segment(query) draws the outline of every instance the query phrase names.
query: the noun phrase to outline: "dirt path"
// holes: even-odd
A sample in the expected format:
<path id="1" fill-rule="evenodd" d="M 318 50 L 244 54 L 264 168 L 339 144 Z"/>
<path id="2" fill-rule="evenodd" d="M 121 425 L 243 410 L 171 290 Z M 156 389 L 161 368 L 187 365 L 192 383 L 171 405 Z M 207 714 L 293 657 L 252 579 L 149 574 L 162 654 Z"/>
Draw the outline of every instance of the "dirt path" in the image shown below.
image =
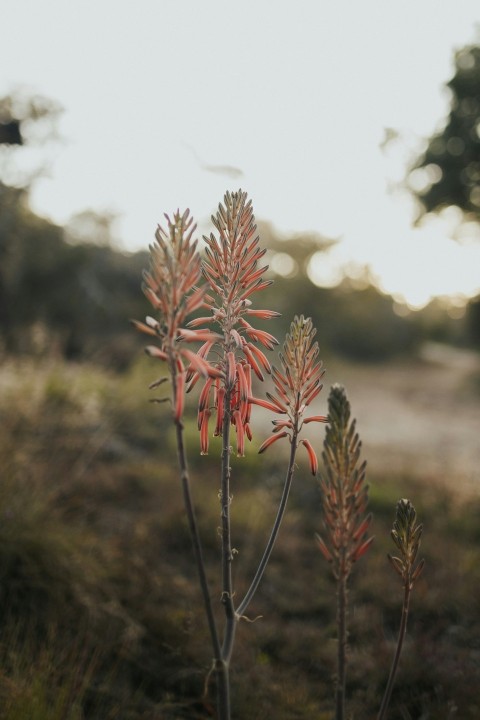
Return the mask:
<path id="1" fill-rule="evenodd" d="M 372 366 L 362 366 L 337 363 L 326 371 L 326 389 L 334 382 L 341 382 L 347 389 L 369 466 L 376 471 L 415 474 L 454 489 L 464 496 L 480 494 L 480 355 L 431 344 L 422 349 L 421 357 L 415 363 Z"/>

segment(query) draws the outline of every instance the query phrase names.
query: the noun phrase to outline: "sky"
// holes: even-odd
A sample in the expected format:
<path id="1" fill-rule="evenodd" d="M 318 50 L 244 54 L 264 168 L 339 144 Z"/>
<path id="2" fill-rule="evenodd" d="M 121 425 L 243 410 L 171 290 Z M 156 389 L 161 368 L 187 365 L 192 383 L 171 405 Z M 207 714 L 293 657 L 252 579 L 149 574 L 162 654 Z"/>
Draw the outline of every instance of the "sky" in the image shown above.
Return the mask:
<path id="1" fill-rule="evenodd" d="M 339 240 L 328 254 L 316 255 L 309 272 L 316 283 L 331 284 L 338 278 L 338 267 L 347 264 L 353 275 L 366 265 L 382 289 L 418 308 L 434 295 L 470 295 L 480 291 L 480 242 L 467 227 L 461 243 L 452 239 L 457 215 L 452 211 L 414 228 L 415 209 L 412 198 L 401 188 L 406 168 L 429 135 L 441 126 L 449 110 L 449 96 L 443 87 L 453 74 L 454 51 L 479 39 L 480 7 L 478 0 L 439 3 L 435 0 L 405 0 L 401 4 L 377 0 L 354 1 L 286 0 L 81 0 L 16 0 L 2 8 L 2 40 L 0 44 L 0 96 L 18 88 L 52 98 L 64 107 L 58 126 L 61 140 L 48 149 L 48 173 L 33 184 L 32 208 L 62 225 L 73 215 L 86 209 L 115 214 L 116 239 L 125 250 L 146 249 L 164 213 L 188 207 L 203 229 L 227 190 L 244 189 L 252 199 L 256 218 L 271 221 L 280 233 L 314 232 Z M 392 128 L 399 137 L 385 145 L 386 128 Z"/>

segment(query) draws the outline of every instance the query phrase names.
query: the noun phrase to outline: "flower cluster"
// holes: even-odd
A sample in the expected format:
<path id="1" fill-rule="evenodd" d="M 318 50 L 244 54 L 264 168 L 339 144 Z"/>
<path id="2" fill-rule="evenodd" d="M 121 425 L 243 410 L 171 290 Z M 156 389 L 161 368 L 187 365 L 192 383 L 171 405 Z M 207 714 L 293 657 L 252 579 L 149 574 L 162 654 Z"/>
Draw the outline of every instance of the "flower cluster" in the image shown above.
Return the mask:
<path id="1" fill-rule="evenodd" d="M 279 343 L 273 335 L 252 325 L 252 318 L 269 319 L 279 316 L 275 311 L 253 308 L 251 296 L 269 286 L 272 281 L 262 277 L 269 266 L 260 264 L 266 250 L 260 248 L 251 204 L 245 192 L 227 193 L 212 221 L 217 233 L 204 238 L 206 259 L 202 262 L 192 237 L 195 227 L 187 210 L 182 216 L 177 210 L 172 219 L 167 216 L 168 232 L 159 226 L 156 235 L 156 243 L 150 246 L 150 267 L 144 274 L 143 291 L 158 314 L 158 319 L 147 317 L 145 323 L 133 321 L 138 329 L 156 338 L 160 345 L 146 347 L 147 354 L 168 362 L 171 376 L 174 382 L 173 397 L 176 421 L 182 418 L 185 392 L 189 392 L 201 378 L 204 382 L 198 401 L 198 425 L 202 455 L 208 453 L 210 423 L 213 415 L 214 424 L 213 435 L 222 435 L 225 421 L 235 427 L 237 455 L 245 455 L 245 438 L 252 440 L 250 418 L 252 405 L 261 405 L 288 418 L 274 421 L 273 435 L 260 447 L 260 453 L 278 439 L 288 436 L 295 444 L 303 425 L 312 422 L 327 422 L 325 416 L 304 417 L 305 410 L 321 390 L 322 366 L 318 359 L 318 344 L 313 341 L 315 333 L 310 319 L 295 318 L 280 357 L 282 371 L 272 367 L 263 350 L 271 350 Z M 265 373 L 273 373 L 275 395 L 267 393 L 268 401 L 253 397 L 252 380 L 254 375 L 263 382 Z M 316 473 L 318 465 L 316 454 L 309 440 L 304 438 L 301 442 L 308 452 L 312 473 Z M 189 320 L 189 316 L 204 307 L 211 313 Z M 196 353 L 184 345 L 193 342 L 202 343 Z M 205 326 L 214 324 L 214 331 Z"/>
<path id="2" fill-rule="evenodd" d="M 415 561 L 419 550 L 423 526 L 416 521 L 416 511 L 409 499 L 402 499 L 398 501 L 396 509 L 396 515 L 391 535 L 394 542 L 401 554 L 401 558 L 388 554 L 388 558 L 394 568 L 403 580 L 404 584 L 411 590 L 415 581 L 423 570 L 424 564 L 423 558 L 415 568 Z"/>
<path id="3" fill-rule="evenodd" d="M 325 471 L 320 480 L 320 485 L 323 492 L 323 501 L 325 536 L 316 535 L 317 542 L 324 557 L 332 564 L 335 577 L 348 577 L 354 564 L 369 549 L 374 537 L 366 538 L 371 521 L 371 514 L 365 515 L 368 502 L 368 488 L 365 484 L 366 462 L 359 464 L 361 443 L 355 429 L 355 420 L 350 421 L 350 406 L 344 387 L 335 384 L 331 389 L 329 399 L 329 423 L 326 430 L 323 456 Z"/>
<path id="4" fill-rule="evenodd" d="M 209 445 L 209 422 L 215 412 L 215 424 L 214 435 L 221 435 L 225 418 L 235 427 L 237 442 L 237 455 L 244 455 L 245 437 L 251 440 L 249 399 L 252 394 L 252 372 L 262 381 L 264 372 L 271 373 L 270 363 L 258 344 L 269 350 L 279 343 L 274 336 L 263 330 L 257 329 L 246 319 L 255 318 L 269 319 L 280 315 L 274 311 L 253 309 L 250 297 L 270 285 L 272 281 L 263 278 L 267 265 L 259 266 L 266 251 L 260 248 L 251 202 L 247 200 L 247 194 L 241 191 L 226 194 L 212 221 L 218 235 L 211 233 L 209 237 L 204 237 L 206 258 L 202 266 L 202 272 L 211 293 L 205 295 L 203 305 L 209 309 L 210 315 L 197 318 L 187 324 L 189 328 L 199 328 L 203 325 L 213 323 L 218 326 L 220 333 L 216 340 L 206 341 L 197 354 L 204 361 L 208 361 L 218 372 L 217 379 L 211 375 L 207 378 L 200 394 L 198 409 L 198 426 L 200 433 L 202 454 L 207 454 Z M 203 373 L 195 365 L 188 379 L 188 391 L 192 388 Z"/>
<path id="5" fill-rule="evenodd" d="M 315 331 L 310 318 L 306 319 L 302 316 L 294 318 L 284 344 L 283 351 L 279 356 L 283 372 L 274 367 L 272 373 L 275 389 L 275 394 L 266 393 L 268 400 L 250 397 L 250 403 L 259 405 L 285 417 L 271 421 L 274 426 L 273 433 L 262 445 L 259 450 L 260 454 L 281 438 L 288 437 L 291 443 L 297 444 L 299 434 L 304 424 L 315 422 L 327 422 L 327 417 L 320 415 L 304 416 L 306 409 L 318 395 L 323 387 L 321 380 L 324 374 L 321 363 L 318 359 L 319 352 L 318 343 L 314 341 Z M 318 469 L 318 461 L 311 442 L 305 438 L 300 441 L 306 449 L 309 457 L 311 472 L 315 475 Z"/>
<path id="6" fill-rule="evenodd" d="M 208 330 L 193 330 L 185 327 L 189 316 L 204 305 L 206 288 L 199 285 L 201 278 L 201 260 L 197 250 L 197 241 L 192 240 L 195 227 L 187 209 L 183 214 L 176 212 L 171 220 L 167 214 L 168 234 L 162 227 L 158 226 L 155 243 L 150 246 L 150 267 L 143 274 L 144 282 L 141 288 L 158 316 L 158 320 L 148 315 L 144 323 L 133 320 L 134 326 L 141 331 L 156 338 L 159 344 L 147 347 L 146 352 L 151 356 L 167 362 L 173 382 L 174 415 L 177 422 L 181 419 L 183 412 L 186 381 L 192 369 L 207 378 L 216 378 L 220 376 L 220 371 L 208 363 L 201 354 L 193 352 L 183 344 L 193 342 L 212 343 L 218 339 L 218 335 Z M 153 383 L 151 387 L 157 386 L 161 381 Z"/>

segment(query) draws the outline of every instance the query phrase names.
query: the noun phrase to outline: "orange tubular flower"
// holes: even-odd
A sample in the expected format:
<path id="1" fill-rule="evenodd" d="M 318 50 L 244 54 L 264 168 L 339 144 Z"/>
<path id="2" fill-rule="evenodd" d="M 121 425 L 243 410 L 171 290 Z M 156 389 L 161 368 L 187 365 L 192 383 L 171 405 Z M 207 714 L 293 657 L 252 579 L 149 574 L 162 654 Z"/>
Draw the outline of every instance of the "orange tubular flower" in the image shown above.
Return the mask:
<path id="1" fill-rule="evenodd" d="M 205 409 L 201 414 L 199 421 L 200 438 L 201 446 L 201 455 L 208 455 L 209 440 L 208 431 L 209 419 L 211 415 L 211 411 L 209 409 Z"/>
<path id="2" fill-rule="evenodd" d="M 271 374 L 271 366 L 268 360 L 262 351 L 258 348 L 252 344 L 246 343 L 244 345 L 244 351 L 246 355 L 247 348 L 253 354 L 263 367 L 268 374 Z"/>
<path id="3" fill-rule="evenodd" d="M 287 419 L 273 420 L 273 435 L 264 442 L 259 451 L 262 452 L 278 439 L 287 437 L 298 446 L 298 437 L 303 425 L 313 422 L 327 422 L 328 418 L 322 415 L 313 415 L 306 418 L 303 417 L 306 408 L 322 389 L 321 379 L 324 373 L 321 362 L 317 360 L 319 351 L 318 344 L 314 341 L 315 331 L 310 320 L 302 316 L 294 318 L 284 344 L 284 352 L 279 354 L 283 372 L 274 367 L 272 373 L 275 389 L 275 395 L 267 394 L 268 401 L 250 396 L 249 403 L 259 405 L 278 414 L 287 415 Z M 318 460 L 312 445 L 308 439 L 301 439 L 301 444 L 306 448 L 312 473 L 316 475 L 318 468 Z"/>
<path id="4" fill-rule="evenodd" d="M 311 471 L 314 476 L 317 474 L 318 468 L 318 460 L 315 452 L 309 440 L 304 438 L 301 442 L 305 447 L 307 451 L 309 458 L 310 463 Z"/>
<path id="5" fill-rule="evenodd" d="M 277 413 L 286 413 L 287 409 L 282 407 L 278 402 L 274 401 L 275 402 L 270 402 L 261 398 L 257 398 L 250 396 L 248 400 L 250 404 L 255 404 Z"/>
<path id="6" fill-rule="evenodd" d="M 217 392 L 216 397 L 215 405 L 217 413 L 215 430 L 214 432 L 214 436 L 220 436 L 222 432 L 222 427 L 224 411 L 224 402 L 225 392 L 224 388 L 219 388 Z"/>
<path id="7" fill-rule="evenodd" d="M 147 346 L 146 351 L 150 356 L 167 362 L 172 380 L 172 403 L 175 421 L 180 422 L 183 414 L 185 390 L 187 382 L 190 390 L 200 374 L 208 379 L 223 375 L 222 369 L 211 365 L 206 358 L 208 351 L 219 338 L 218 334 L 206 329 L 191 329 L 185 327 L 191 314 L 205 305 L 205 287 L 198 285 L 202 279 L 201 260 L 196 248 L 198 242 L 191 240 L 196 227 L 187 210 L 182 214 L 176 212 L 171 220 L 166 214 L 168 233 L 159 225 L 156 234 L 156 242 L 150 246 L 150 267 L 143 274 L 144 282 L 142 289 L 158 315 L 158 320 L 148 316 L 144 322 L 131 321 L 137 329 L 157 339 L 158 345 Z M 183 343 L 204 342 L 203 348 L 196 353 L 183 347 Z M 189 363 L 186 371 L 182 359 Z"/>
<path id="8" fill-rule="evenodd" d="M 259 450 L 259 454 L 262 453 L 269 447 L 278 440 L 289 435 L 286 431 L 284 431 L 274 435 L 270 436 L 267 440 L 264 441 Z"/>
<path id="9" fill-rule="evenodd" d="M 175 410 L 174 416 L 176 421 L 180 421 L 183 414 L 184 405 L 185 389 L 185 371 L 178 373 L 176 377 L 176 382 L 175 395 L 176 399 Z"/>
<path id="10" fill-rule="evenodd" d="M 260 381 L 264 381 L 264 377 L 251 350 L 251 346 L 245 343 L 242 348 L 245 356 L 250 366 L 258 377 Z"/>
<path id="11" fill-rule="evenodd" d="M 235 426 L 237 439 L 237 456 L 242 457 L 245 455 L 244 448 L 245 447 L 244 442 L 245 432 L 240 411 L 236 409 L 233 413 L 232 420 Z"/>
<path id="12" fill-rule="evenodd" d="M 204 377 L 206 383 L 217 371 L 220 383 L 214 394 L 212 407 L 216 412 L 215 436 L 221 434 L 225 413 L 229 415 L 230 423 L 235 426 L 238 454 L 243 456 L 245 437 L 251 439 L 249 398 L 251 394 L 251 370 L 263 381 L 262 368 L 267 374 L 271 372 L 270 364 L 262 351 L 255 344 L 259 343 L 271 351 L 278 343 L 273 335 L 253 327 L 244 317 L 267 319 L 276 317 L 280 314 L 273 311 L 252 309 L 251 296 L 270 285 L 272 281 L 262 279 L 268 267 L 260 263 L 266 251 L 259 248 L 251 201 L 247 200 L 247 193 L 240 191 L 224 195 L 224 199 L 212 221 L 217 233 L 204 238 L 206 245 L 202 273 L 211 293 L 203 297 L 203 305 L 211 311 L 210 317 L 197 318 L 188 323 L 189 331 L 200 333 L 208 343 L 210 330 L 205 330 L 205 326 L 213 323 L 220 332 L 215 342 L 206 346 L 201 358 L 209 369 L 202 368 L 200 362 L 191 360 L 194 371 Z M 193 372 L 188 379 L 191 387 L 197 378 Z M 215 354 L 215 363 L 207 362 Z M 202 440 L 202 453 L 207 445 Z"/>

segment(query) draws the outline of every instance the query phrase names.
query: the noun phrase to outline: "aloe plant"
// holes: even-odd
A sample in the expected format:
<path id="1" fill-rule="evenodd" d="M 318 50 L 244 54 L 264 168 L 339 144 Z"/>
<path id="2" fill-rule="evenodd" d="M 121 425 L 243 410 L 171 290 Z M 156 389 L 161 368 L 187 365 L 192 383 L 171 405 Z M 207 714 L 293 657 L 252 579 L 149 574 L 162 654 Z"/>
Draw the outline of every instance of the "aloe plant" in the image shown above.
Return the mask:
<path id="1" fill-rule="evenodd" d="M 216 679 L 218 719 L 231 719 L 230 668 L 238 624 L 245 615 L 264 575 L 282 523 L 296 466 L 298 448 L 304 448 L 313 476 L 319 469 L 314 437 L 305 435 L 318 423 L 327 423 L 322 457 L 325 469 L 320 478 L 323 503 L 323 532 L 316 537 L 320 551 L 330 565 L 337 584 L 337 614 L 338 636 L 335 719 L 345 719 L 347 653 L 348 583 L 354 565 L 369 549 L 373 540 L 369 533 L 372 516 L 367 510 L 366 462 L 361 460 L 361 444 L 344 387 L 333 385 L 328 400 L 328 417 L 310 411 L 311 404 L 321 391 L 324 372 L 311 319 L 295 315 L 279 356 L 279 366 L 270 363 L 266 354 L 280 344 L 274 335 L 251 324 L 257 319 L 269 320 L 279 316 L 276 311 L 254 307 L 253 299 L 273 282 L 263 276 L 269 266 L 262 265 L 265 252 L 259 245 L 251 202 L 243 191 L 227 193 L 212 220 L 214 231 L 206 238 L 203 260 L 193 237 L 196 228 L 188 210 L 166 218 L 167 228 L 158 227 L 155 243 L 150 246 L 150 267 L 144 273 L 143 293 L 154 308 L 155 317 L 147 316 L 145 322 L 132 321 L 136 328 L 156 340 L 145 352 L 166 365 L 167 375 L 152 383 L 150 388 L 171 388 L 158 402 L 170 402 L 175 429 L 181 485 L 213 654 L 213 674 Z M 272 432 L 258 449 L 261 454 L 279 441 L 290 445 L 283 490 L 271 531 L 246 594 L 237 603 L 232 570 L 234 555 L 231 540 L 232 466 L 232 429 L 238 457 L 245 456 L 246 441 L 252 441 L 251 416 L 257 405 L 275 414 Z M 224 616 L 223 629 L 219 625 L 207 576 L 190 480 L 184 434 L 185 397 L 199 384 L 200 390 L 196 407 L 201 456 L 209 453 L 210 432 L 222 439 L 220 464 L 221 605 Z M 410 501 L 400 501 L 392 535 L 402 557 L 388 557 L 404 582 L 404 603 L 398 646 L 378 720 L 385 718 L 404 638 L 411 590 L 423 567 L 423 561 L 414 567 L 421 533 Z M 253 378 L 263 381 L 270 374 L 274 389 L 261 398 L 253 390 Z"/>
<path id="2" fill-rule="evenodd" d="M 397 502 L 396 513 L 391 536 L 400 553 L 400 557 L 388 554 L 388 558 L 393 567 L 402 580 L 404 592 L 401 619 L 396 648 L 387 684 L 381 705 L 377 720 L 384 720 L 390 700 L 406 633 L 411 593 L 415 583 L 422 571 L 425 563 L 424 558 L 415 564 L 421 540 L 423 525 L 417 523 L 415 508 L 409 499 L 402 499 Z"/>
<path id="3" fill-rule="evenodd" d="M 366 513 L 368 502 L 368 487 L 365 483 L 366 462 L 360 462 L 361 444 L 356 428 L 356 421 L 351 419 L 350 405 L 344 386 L 334 385 L 331 389 L 328 401 L 328 422 L 324 444 L 323 458 L 325 470 L 320 476 L 320 485 L 322 493 L 324 533 L 316 535 L 317 543 L 322 554 L 329 563 L 337 583 L 337 622 L 338 634 L 337 657 L 337 677 L 335 695 L 335 719 L 342 720 L 345 716 L 345 705 L 347 650 L 348 581 L 354 565 L 368 550 L 374 538 L 368 536 L 372 515 Z"/>
<path id="4" fill-rule="evenodd" d="M 179 466 L 185 505 L 213 651 L 213 666 L 217 684 L 217 707 L 219 720 L 230 720 L 231 710 L 229 671 L 238 623 L 245 613 L 262 579 L 277 537 L 285 510 L 296 464 L 297 449 L 301 446 L 306 450 L 312 473 L 316 473 L 318 462 L 310 439 L 301 436 L 304 424 L 326 422 L 326 417 L 318 415 L 305 416 L 308 406 L 320 392 L 323 372 L 311 320 L 295 316 L 280 356 L 281 370 L 272 367 L 264 352 L 279 344 L 275 336 L 252 325 L 254 318 L 269 319 L 279 316 L 275 311 L 253 308 L 251 298 L 273 282 L 262 277 L 269 266 L 259 266 L 266 250 L 260 248 L 251 203 L 244 192 L 227 193 L 212 221 L 217 233 L 204 238 L 206 246 L 205 259 L 201 261 L 193 236 L 195 228 L 188 212 L 167 216 L 168 232 L 159 226 L 155 243 L 150 249 L 150 268 L 144 274 L 144 292 L 158 317 L 147 317 L 145 322 L 133 321 L 136 328 L 156 339 L 157 344 L 145 348 L 150 356 L 166 363 L 171 385 L 170 399 L 176 432 Z M 232 573 L 234 555 L 231 543 L 231 427 L 235 430 L 237 456 L 245 455 L 245 440 L 252 440 L 250 417 L 254 406 L 262 406 L 281 416 L 274 424 L 273 433 L 260 447 L 261 454 L 276 441 L 284 439 L 291 445 L 283 492 L 265 549 L 259 558 L 258 567 L 244 597 L 236 604 Z M 201 455 L 208 454 L 210 420 L 215 419 L 213 434 L 222 437 L 220 471 L 221 561 L 221 602 L 225 618 L 223 633 L 218 628 L 211 599 L 190 483 L 185 444 L 183 419 L 186 396 L 200 380 L 202 384 L 197 405 L 197 417 Z M 273 375 L 275 392 L 264 399 L 252 395 L 252 375 L 263 381 L 264 373 Z M 161 378 L 150 386 L 160 388 L 168 378 Z M 191 316 L 201 309 L 208 313 L 199 317 Z M 189 348 L 192 342 L 200 345 L 195 352 Z"/>

